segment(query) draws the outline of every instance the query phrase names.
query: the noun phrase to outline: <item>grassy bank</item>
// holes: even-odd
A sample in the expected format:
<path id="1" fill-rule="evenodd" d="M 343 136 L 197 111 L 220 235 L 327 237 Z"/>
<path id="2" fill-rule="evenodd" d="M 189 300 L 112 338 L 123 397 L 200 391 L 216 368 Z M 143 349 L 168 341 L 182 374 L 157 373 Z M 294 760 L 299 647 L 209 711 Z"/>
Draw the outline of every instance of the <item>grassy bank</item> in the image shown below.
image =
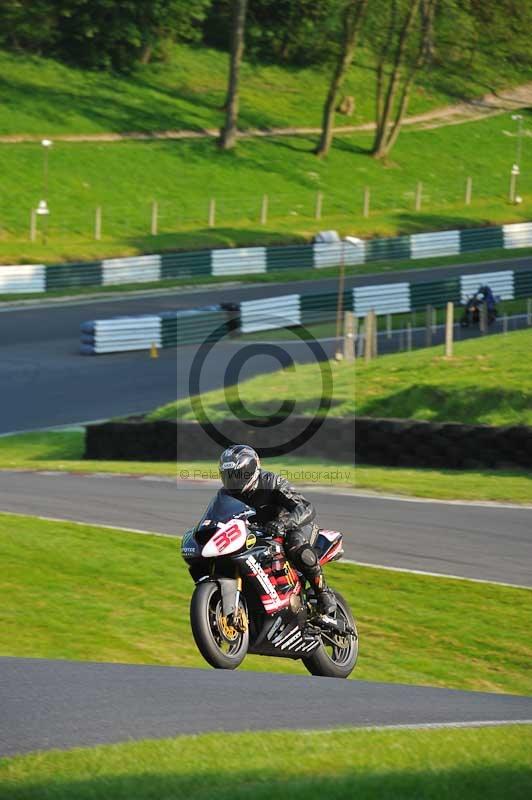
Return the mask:
<path id="1" fill-rule="evenodd" d="M 54 800 L 88 800 L 105 796 L 106 800 L 152 800 L 209 799 L 215 796 L 221 800 L 269 800 L 272 796 L 289 794 L 295 800 L 305 800 L 316 793 L 331 800 L 398 800 L 438 799 L 497 800 L 504 796 L 517 800 L 528 798 L 532 773 L 530 753 L 532 745 L 532 726 L 513 726 L 506 728 L 456 730 L 382 731 L 290 732 L 201 735 L 25 756 L 0 761 L 0 798 L 7 800 L 40 800 L 44 797 Z M 252 765 L 246 766 L 250 752 L 253 756 Z"/>
<path id="2" fill-rule="evenodd" d="M 0 145 L 6 201 L 0 202 L 0 260 L 6 263 L 86 259 L 164 250 L 279 243 L 311 238 L 318 230 L 333 228 L 346 235 L 397 235 L 429 230 L 526 221 L 530 216 L 532 192 L 524 176 L 519 188 L 523 203 L 512 207 L 507 202 L 509 168 L 514 156 L 513 121 L 506 115 L 476 122 L 425 131 L 405 131 L 393 152 L 394 163 L 384 166 L 367 156 L 371 138 L 366 134 L 339 138 L 328 159 L 320 161 L 313 154 L 314 138 L 245 140 L 231 153 L 218 153 L 212 141 L 92 143 L 57 143 L 50 153 L 50 173 L 48 237 L 44 244 L 40 231 L 35 243 L 29 242 L 29 213 L 39 199 L 42 170 L 42 147 L 38 144 Z M 155 198 L 159 205 L 159 235 L 150 237 L 151 203 Z M 423 211 L 414 211 L 415 184 L 422 179 L 424 187 Z M 95 207 L 102 207 L 102 240 L 94 242 Z M 371 188 L 371 212 L 369 218 L 362 217 L 363 187 Z M 523 148 L 522 176 L 532 174 L 532 150 Z M 473 177 L 473 203 L 464 205 L 464 189 L 467 176 Z M 269 194 L 268 224 L 260 225 L 262 194 Z M 216 199 L 215 227 L 208 227 L 209 198 Z M 316 192 L 323 193 L 322 219 L 315 220 Z"/>
<path id="3" fill-rule="evenodd" d="M 380 357 L 368 364 L 358 359 L 355 365 L 331 362 L 333 384 L 331 413 L 337 416 L 362 416 L 407 418 L 497 425 L 514 424 L 532 424 L 532 373 L 526 368 L 532 343 L 532 330 L 524 330 L 507 334 L 456 343 L 453 359 L 444 358 L 442 346 Z M 244 417 L 248 408 L 252 413 L 266 415 L 275 411 L 284 399 L 297 398 L 294 413 L 313 414 L 318 407 L 322 392 L 320 369 L 315 363 L 256 377 L 240 384 L 238 388 L 239 398 L 234 407 Z M 202 394 L 202 404 L 209 419 L 218 420 L 230 415 L 223 389 Z M 150 419 L 195 418 L 189 398 L 165 406 L 151 413 Z M 237 401 L 235 393 L 228 389 L 228 397 Z M 263 399 L 274 396 L 274 402 Z"/>
<path id="4" fill-rule="evenodd" d="M 289 480 L 297 484 L 344 487 L 360 490 L 419 497 L 458 500 L 475 500 L 531 504 L 532 500 L 532 473 L 516 471 L 467 471 L 373 467 L 375 466 L 341 464 L 315 459 L 286 458 L 268 459 L 266 466 L 280 473 Z M 0 469 L 17 470 L 46 470 L 87 473 L 116 473 L 158 475 L 186 479 L 218 479 L 217 465 L 213 462 L 166 462 L 92 461 L 83 459 L 84 435 L 80 432 L 40 432 L 0 437 Z"/>
<path id="5" fill-rule="evenodd" d="M 193 584 L 180 557 L 177 540 L 109 531 L 92 526 L 44 521 L 1 514 L 0 519 L 0 545 L 5 591 L 0 614 L 0 654 L 7 655 L 196 666 L 203 663 L 194 645 L 188 624 L 188 605 Z M 530 694 L 532 683 L 527 667 L 532 654 L 529 633 L 532 622 L 532 595 L 528 590 L 365 568 L 339 563 L 326 568 L 330 581 L 350 601 L 358 617 L 361 639 L 361 657 L 355 673 L 356 678 Z M 296 662 L 248 657 L 244 663 L 246 669 L 302 673 L 304 668 Z"/>

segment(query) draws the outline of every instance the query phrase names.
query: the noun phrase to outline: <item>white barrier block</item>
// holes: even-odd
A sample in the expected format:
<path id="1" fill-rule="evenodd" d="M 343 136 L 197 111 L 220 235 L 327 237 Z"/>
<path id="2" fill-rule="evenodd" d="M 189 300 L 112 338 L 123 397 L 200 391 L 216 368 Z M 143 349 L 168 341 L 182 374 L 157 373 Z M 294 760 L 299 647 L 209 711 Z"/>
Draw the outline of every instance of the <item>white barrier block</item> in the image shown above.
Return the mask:
<path id="1" fill-rule="evenodd" d="M 240 303 L 241 329 L 243 333 L 287 327 L 301 324 L 300 294 L 295 294 L 252 301 L 245 301 Z"/>
<path id="2" fill-rule="evenodd" d="M 154 255 L 150 255 L 116 259 L 107 259 L 102 261 L 102 281 L 103 285 L 117 285 L 130 283 L 155 282 L 161 280 L 161 256 L 158 254 Z"/>
<path id="3" fill-rule="evenodd" d="M 460 279 L 461 285 L 461 302 L 463 303 L 478 290 L 480 286 L 487 285 L 492 289 L 494 295 L 498 296 L 502 299 L 514 299 L 514 272 L 509 270 L 505 271 L 486 273 L 481 273 L 474 275 L 462 275 Z"/>
<path id="4" fill-rule="evenodd" d="M 141 316 L 123 317 L 106 320 L 95 320 L 94 325 L 94 343 L 96 352 L 119 352 L 125 350 L 134 350 L 149 349 L 154 343 L 157 347 L 161 347 L 161 321 L 159 316 L 151 315 Z"/>
<path id="5" fill-rule="evenodd" d="M 460 234 L 458 230 L 446 231 L 410 235 L 411 259 L 417 259 L 427 257 L 450 255 L 460 254 Z"/>
<path id="6" fill-rule="evenodd" d="M 265 273 L 267 267 L 266 248 L 259 247 L 257 248 L 243 248 L 219 250 L 215 250 L 211 252 L 211 272 L 213 276 L 220 276 L 244 274 L 252 274 Z"/>
<path id="7" fill-rule="evenodd" d="M 339 266 L 342 260 L 344 264 L 350 266 L 364 263 L 365 259 L 365 244 L 363 240 L 349 242 L 319 243 L 313 244 L 313 259 L 315 268 L 321 268 Z"/>
<path id="8" fill-rule="evenodd" d="M 527 223 L 511 224 L 502 226 L 504 241 L 504 248 L 509 249 L 532 246 L 532 223 Z"/>
<path id="9" fill-rule="evenodd" d="M 18 265 L 16 266 L 0 266 L 0 294 L 40 292 L 44 292 L 46 288 L 45 283 L 45 265 Z"/>
<path id="10" fill-rule="evenodd" d="M 374 310 L 378 314 L 411 312 L 410 283 L 400 283 L 355 287 L 353 290 L 353 297 L 354 313 L 358 316 L 365 316 L 368 311 Z"/>

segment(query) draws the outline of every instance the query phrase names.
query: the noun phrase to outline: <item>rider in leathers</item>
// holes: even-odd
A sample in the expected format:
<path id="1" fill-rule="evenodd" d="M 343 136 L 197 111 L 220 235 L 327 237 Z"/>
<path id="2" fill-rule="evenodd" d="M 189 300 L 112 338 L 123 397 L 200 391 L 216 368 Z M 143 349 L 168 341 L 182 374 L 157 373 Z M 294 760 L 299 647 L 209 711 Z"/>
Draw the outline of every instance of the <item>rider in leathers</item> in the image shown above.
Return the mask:
<path id="1" fill-rule="evenodd" d="M 220 459 L 220 475 L 225 488 L 230 494 L 256 510 L 256 521 L 264 527 L 265 532 L 274 535 L 283 535 L 286 555 L 294 567 L 302 573 L 307 580 L 315 589 L 320 612 L 330 616 L 336 612 L 336 601 L 333 592 L 327 588 L 318 558 L 310 543 L 311 537 L 315 526 L 312 524 L 316 514 L 312 504 L 282 477 L 271 472 L 261 469 L 259 455 L 248 445 L 236 445 L 224 451 Z"/>

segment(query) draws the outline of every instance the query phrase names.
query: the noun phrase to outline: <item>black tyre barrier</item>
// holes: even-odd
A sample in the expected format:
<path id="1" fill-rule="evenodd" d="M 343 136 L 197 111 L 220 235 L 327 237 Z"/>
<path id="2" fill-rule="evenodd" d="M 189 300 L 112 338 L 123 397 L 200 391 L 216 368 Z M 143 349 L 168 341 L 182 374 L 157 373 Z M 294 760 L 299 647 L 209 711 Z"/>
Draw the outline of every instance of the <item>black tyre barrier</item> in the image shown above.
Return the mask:
<path id="1" fill-rule="evenodd" d="M 260 452 L 262 448 L 269 448 L 273 456 L 277 446 L 280 455 L 321 458 L 344 464 L 358 462 L 382 466 L 428 467 L 446 469 L 481 469 L 485 468 L 532 469 L 532 427 L 521 425 L 498 427 L 452 423 L 435 423 L 413 420 L 358 418 L 327 418 L 319 429 L 304 445 L 290 452 L 281 443 L 295 437 L 308 421 L 306 417 L 292 417 L 281 421 L 265 417 L 263 425 L 243 420 L 226 420 L 216 423 L 216 430 L 235 442 L 249 442 Z M 213 424 L 201 426 L 195 421 L 124 421 L 91 425 L 86 428 L 85 459 L 152 461 L 216 461 L 221 448 L 214 438 Z"/>

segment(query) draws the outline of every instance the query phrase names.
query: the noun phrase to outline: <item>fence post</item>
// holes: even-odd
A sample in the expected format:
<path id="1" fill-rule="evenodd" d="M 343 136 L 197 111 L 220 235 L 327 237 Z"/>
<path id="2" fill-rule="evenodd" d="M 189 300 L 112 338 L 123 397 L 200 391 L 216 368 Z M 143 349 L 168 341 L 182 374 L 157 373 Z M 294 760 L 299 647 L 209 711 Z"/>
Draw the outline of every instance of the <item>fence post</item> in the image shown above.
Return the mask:
<path id="1" fill-rule="evenodd" d="M 320 220 L 322 216 L 323 194 L 321 191 L 318 191 L 316 196 L 315 215 L 315 220 Z"/>
<path id="2" fill-rule="evenodd" d="M 375 311 L 368 311 L 366 315 L 365 330 L 366 335 L 365 338 L 365 358 L 366 364 L 372 360 L 374 352 L 374 339 L 375 317 Z"/>
<path id="3" fill-rule="evenodd" d="M 407 351 L 411 351 L 412 349 L 412 328 L 411 323 L 407 323 L 406 330 L 406 345 Z"/>
<path id="4" fill-rule="evenodd" d="M 508 317 L 507 313 L 504 313 L 503 318 L 503 333 L 506 334 L 508 333 Z"/>
<path id="5" fill-rule="evenodd" d="M 151 218 L 151 235 L 157 235 L 158 229 L 158 202 L 155 200 L 152 201 Z"/>
<path id="6" fill-rule="evenodd" d="M 472 194 L 472 177 L 468 176 L 466 180 L 465 202 L 466 206 L 471 204 Z"/>
<path id="7" fill-rule="evenodd" d="M 431 305 L 426 305 L 425 324 L 425 346 L 429 348 L 432 344 L 432 312 L 433 310 Z"/>
<path id="8" fill-rule="evenodd" d="M 420 212 L 422 203 L 422 192 L 423 186 L 422 182 L 418 181 L 416 186 L 415 203 L 415 210 Z"/>
<path id="9" fill-rule="evenodd" d="M 386 315 L 386 338 L 391 340 L 392 336 L 392 316 L 389 312 Z"/>
<path id="10" fill-rule="evenodd" d="M 95 214 L 95 240 L 101 240 L 102 220 L 102 211 L 101 206 L 97 206 Z"/>
<path id="11" fill-rule="evenodd" d="M 453 344 L 454 322 L 454 306 L 453 302 L 447 302 L 446 311 L 445 334 L 445 356 L 450 359 L 453 355 Z"/>
<path id="12" fill-rule="evenodd" d="M 364 318 L 361 322 L 358 334 L 356 338 L 356 345 L 358 349 L 356 354 L 358 358 L 363 356 L 365 351 L 365 343 L 367 336 L 367 322 Z"/>
<path id="13" fill-rule="evenodd" d="M 488 325 L 487 314 L 487 305 L 484 301 L 480 306 L 479 317 L 479 329 L 482 334 L 486 334 Z"/>
<path id="14" fill-rule="evenodd" d="M 36 238 L 36 212 L 33 208 L 30 213 L 30 242 L 34 242 Z"/>
<path id="15" fill-rule="evenodd" d="M 209 207 L 208 226 L 213 227 L 215 226 L 216 216 L 216 202 L 215 198 L 211 198 L 209 203 Z"/>
<path id="16" fill-rule="evenodd" d="M 437 309 L 436 307 L 432 307 L 432 330 L 433 334 L 437 334 Z"/>
<path id="17" fill-rule="evenodd" d="M 527 301 L 527 324 L 528 326 L 532 325 L 532 298 L 528 298 Z"/>
<path id="18" fill-rule="evenodd" d="M 344 330 L 343 353 L 344 361 L 351 362 L 355 359 L 354 344 L 354 313 L 346 310 L 344 317 Z"/>
<path id="19" fill-rule="evenodd" d="M 363 211 L 363 216 L 368 219 L 370 210 L 370 188 L 366 186 L 364 190 Z"/>
<path id="20" fill-rule="evenodd" d="M 262 225 L 267 224 L 268 212 L 268 195 L 264 194 L 262 198 L 261 211 L 260 221 Z"/>

